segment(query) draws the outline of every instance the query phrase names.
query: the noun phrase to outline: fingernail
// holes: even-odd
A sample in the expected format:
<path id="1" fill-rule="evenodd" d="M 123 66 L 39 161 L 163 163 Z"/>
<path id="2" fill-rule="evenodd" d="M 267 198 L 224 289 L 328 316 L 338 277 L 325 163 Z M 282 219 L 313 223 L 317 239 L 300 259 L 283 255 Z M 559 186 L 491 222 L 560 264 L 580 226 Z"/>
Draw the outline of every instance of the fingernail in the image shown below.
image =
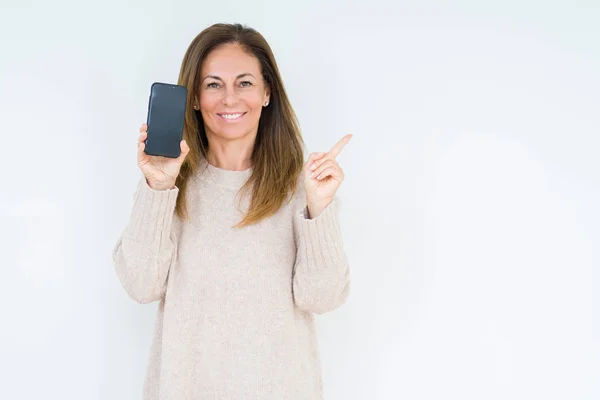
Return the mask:
<path id="1" fill-rule="evenodd" d="M 310 169 L 310 170 L 314 170 L 316 168 L 316 164 L 315 163 L 311 164 Z"/>

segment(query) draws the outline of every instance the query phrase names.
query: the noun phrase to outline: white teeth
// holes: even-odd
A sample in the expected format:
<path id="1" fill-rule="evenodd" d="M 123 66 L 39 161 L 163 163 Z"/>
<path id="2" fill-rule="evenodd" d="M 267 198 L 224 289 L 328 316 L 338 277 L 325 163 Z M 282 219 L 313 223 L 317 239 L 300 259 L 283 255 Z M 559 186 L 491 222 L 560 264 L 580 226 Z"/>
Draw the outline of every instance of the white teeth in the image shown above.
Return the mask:
<path id="1" fill-rule="evenodd" d="M 236 114 L 221 114 L 221 116 L 227 119 L 235 119 L 241 116 L 244 113 L 238 113 Z"/>

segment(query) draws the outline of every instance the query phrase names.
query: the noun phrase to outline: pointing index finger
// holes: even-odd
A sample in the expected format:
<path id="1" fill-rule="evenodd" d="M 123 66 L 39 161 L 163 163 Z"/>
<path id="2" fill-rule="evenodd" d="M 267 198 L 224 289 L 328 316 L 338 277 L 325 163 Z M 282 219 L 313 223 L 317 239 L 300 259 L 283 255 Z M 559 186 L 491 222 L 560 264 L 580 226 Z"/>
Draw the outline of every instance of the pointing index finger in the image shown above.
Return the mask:
<path id="1" fill-rule="evenodd" d="M 337 142 L 329 152 L 329 153 L 332 158 L 336 158 L 341 152 L 346 144 L 349 142 L 352 137 L 352 134 L 347 134 L 341 139 Z"/>

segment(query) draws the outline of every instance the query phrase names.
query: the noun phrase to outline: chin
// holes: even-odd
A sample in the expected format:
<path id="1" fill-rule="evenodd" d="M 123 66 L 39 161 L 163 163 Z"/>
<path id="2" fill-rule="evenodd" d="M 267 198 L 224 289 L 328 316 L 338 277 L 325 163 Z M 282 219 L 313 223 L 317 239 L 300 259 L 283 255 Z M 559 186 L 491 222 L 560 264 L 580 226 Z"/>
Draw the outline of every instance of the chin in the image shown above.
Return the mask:
<path id="1" fill-rule="evenodd" d="M 220 137 L 227 140 L 232 140 L 241 139 L 249 135 L 252 130 L 248 127 L 220 127 L 220 129 L 214 131 L 216 136 Z"/>

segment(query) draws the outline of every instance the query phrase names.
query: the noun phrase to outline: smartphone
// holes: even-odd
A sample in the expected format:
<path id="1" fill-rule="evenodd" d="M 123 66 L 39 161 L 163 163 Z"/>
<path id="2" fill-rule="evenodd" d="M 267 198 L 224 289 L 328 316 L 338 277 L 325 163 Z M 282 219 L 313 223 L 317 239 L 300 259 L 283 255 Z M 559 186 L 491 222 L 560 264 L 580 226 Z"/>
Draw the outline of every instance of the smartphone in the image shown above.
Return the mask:
<path id="1" fill-rule="evenodd" d="M 154 82 L 151 86 L 147 116 L 147 136 L 145 142 L 145 153 L 149 155 L 176 158 L 180 155 L 180 144 L 183 134 L 184 121 L 187 102 L 187 87 L 179 85 L 159 82 Z"/>

